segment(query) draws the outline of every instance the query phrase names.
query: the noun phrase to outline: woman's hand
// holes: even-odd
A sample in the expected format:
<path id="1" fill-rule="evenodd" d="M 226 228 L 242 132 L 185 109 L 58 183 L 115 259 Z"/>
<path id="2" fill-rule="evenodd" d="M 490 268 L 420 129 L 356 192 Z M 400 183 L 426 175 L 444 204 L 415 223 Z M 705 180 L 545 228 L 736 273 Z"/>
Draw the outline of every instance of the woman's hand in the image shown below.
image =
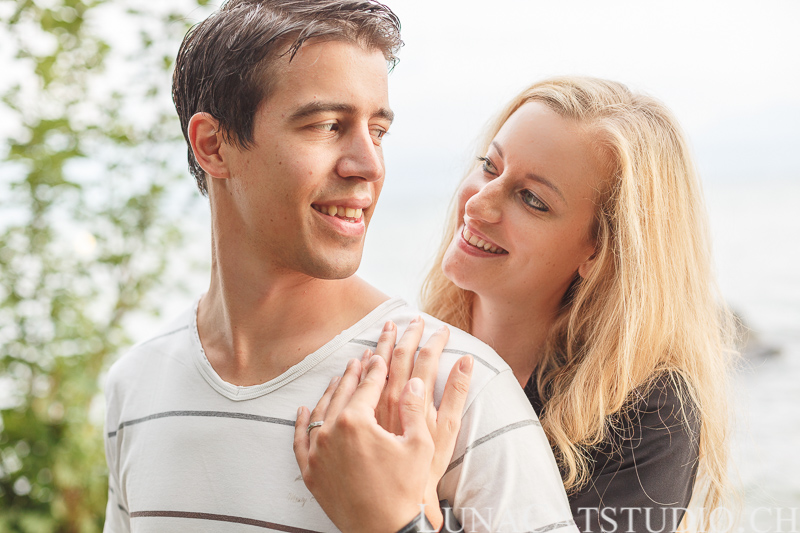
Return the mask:
<path id="1" fill-rule="evenodd" d="M 387 361 L 389 368 L 386 386 L 383 390 L 376 412 L 377 421 L 386 430 L 396 434 L 401 433 L 400 418 L 400 398 L 406 383 L 413 378 L 420 378 L 426 386 L 426 421 L 435 446 L 435 451 L 425 492 L 425 506 L 426 516 L 436 528 L 440 528 L 443 521 L 438 504 L 437 486 L 451 460 L 461 422 L 461 418 L 468 391 L 472 369 L 472 358 L 466 355 L 457 361 L 449 376 L 438 411 L 433 406 L 433 393 L 439 366 L 439 358 L 449 338 L 449 329 L 444 325 L 433 334 L 421 349 L 419 345 L 424 329 L 424 321 L 418 317 L 409 324 L 400 340 L 396 342 L 397 332 L 396 325 L 390 321 L 386 323 L 378 342 L 375 353 Z M 413 360 L 418 348 L 420 356 Z"/>
<path id="2" fill-rule="evenodd" d="M 334 378 L 312 413 L 304 407 L 300 407 L 295 425 L 294 452 L 305 483 L 327 515 L 340 530 L 350 532 L 395 532 L 410 522 L 420 511 L 434 449 L 434 445 L 425 420 L 426 390 L 421 379 L 412 379 L 403 388 L 398 401 L 400 435 L 393 434 L 378 426 L 375 417 L 375 410 L 386 381 L 386 363 L 380 356 L 372 356 L 364 378 L 359 384 L 362 366 L 358 360 L 350 360 L 342 379 Z M 310 421 L 323 421 L 323 425 L 307 430 Z"/>
<path id="3" fill-rule="evenodd" d="M 413 360 L 424 326 L 420 318 L 409 327 L 398 345 L 400 351 L 395 353 L 396 326 L 388 322 L 376 349 L 380 357 L 367 352 L 361 362 L 351 361 L 341 381 L 335 377 L 311 415 L 305 407 L 299 409 L 295 429 L 294 451 L 306 485 L 335 524 L 343 531 L 397 531 L 420 512 L 420 505 L 425 503 L 425 514 L 437 529 L 443 524 L 435 489 L 452 456 L 471 377 L 472 357 L 464 356 L 455 364 L 448 378 L 438 412 L 433 406 L 433 390 L 438 370 L 438 358 L 450 334 L 446 327 L 437 331 L 422 349 L 415 366 Z M 324 425 L 306 431 L 310 421 L 323 421 Z M 393 369 L 387 373 L 385 359 L 394 356 Z M 392 430 L 388 431 L 379 425 L 375 415 Z"/>

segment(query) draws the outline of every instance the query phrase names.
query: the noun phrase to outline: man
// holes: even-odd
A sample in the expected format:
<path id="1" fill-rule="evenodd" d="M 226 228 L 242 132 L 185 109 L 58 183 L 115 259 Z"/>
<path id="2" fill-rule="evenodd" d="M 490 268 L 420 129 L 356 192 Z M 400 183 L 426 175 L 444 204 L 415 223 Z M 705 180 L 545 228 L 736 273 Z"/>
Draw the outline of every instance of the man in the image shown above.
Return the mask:
<path id="1" fill-rule="evenodd" d="M 108 377 L 106 450 L 110 471 L 106 531 L 246 531 L 254 527 L 278 531 L 333 531 L 337 530 L 305 487 L 292 451 L 295 418 L 299 405 L 315 405 L 333 376 L 341 375 L 348 360 L 360 357 L 365 347 L 374 346 L 387 320 L 402 328 L 422 327 L 414 310 L 398 299 L 391 299 L 353 275 L 359 265 L 366 230 L 385 178 L 381 142 L 392 121 L 387 88 L 387 67 L 400 45 L 399 21 L 384 5 L 360 0 L 232 0 L 186 35 L 178 56 L 173 83 L 174 100 L 189 147 L 189 167 L 201 191 L 208 194 L 212 217 L 212 264 L 209 291 L 170 326 L 135 347 L 112 367 Z M 480 516 L 477 529 L 498 531 L 527 530 L 559 524 L 571 517 L 546 439 L 507 365 L 486 346 L 460 331 L 454 331 L 440 363 L 439 376 L 446 376 L 460 354 L 473 353 L 476 363 L 453 463 L 439 486 L 439 494 L 453 503 L 467 527 L 467 509 Z M 395 532 L 419 511 L 405 507 L 385 527 Z M 542 449 L 542 462 L 532 463 L 529 454 L 517 453 L 524 447 Z M 511 405 L 498 405 L 498 390 L 520 397 Z M 541 509 L 529 510 L 530 498 L 543 492 Z M 442 323 L 428 317 L 425 338 Z"/>

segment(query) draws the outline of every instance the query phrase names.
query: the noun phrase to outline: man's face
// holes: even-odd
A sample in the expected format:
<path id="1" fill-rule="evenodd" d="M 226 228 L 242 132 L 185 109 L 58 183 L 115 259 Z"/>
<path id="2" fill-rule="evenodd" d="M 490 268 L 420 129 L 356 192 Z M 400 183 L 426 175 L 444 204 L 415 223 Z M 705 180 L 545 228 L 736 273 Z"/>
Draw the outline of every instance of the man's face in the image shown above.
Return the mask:
<path id="1" fill-rule="evenodd" d="M 333 41 L 305 44 L 290 63 L 286 57 L 279 58 L 274 89 L 254 117 L 254 143 L 247 151 L 225 144 L 221 150 L 228 164 L 229 177 L 216 188 L 217 198 L 211 198 L 216 207 L 226 206 L 216 214 L 227 218 L 228 238 L 241 239 L 247 257 L 241 258 L 269 271 L 298 272 L 315 278 L 340 279 L 352 275 L 360 263 L 366 231 L 383 183 L 384 169 L 381 139 L 390 126 L 392 117 L 388 102 L 387 65 L 381 51 L 364 49 L 352 43 Z"/>

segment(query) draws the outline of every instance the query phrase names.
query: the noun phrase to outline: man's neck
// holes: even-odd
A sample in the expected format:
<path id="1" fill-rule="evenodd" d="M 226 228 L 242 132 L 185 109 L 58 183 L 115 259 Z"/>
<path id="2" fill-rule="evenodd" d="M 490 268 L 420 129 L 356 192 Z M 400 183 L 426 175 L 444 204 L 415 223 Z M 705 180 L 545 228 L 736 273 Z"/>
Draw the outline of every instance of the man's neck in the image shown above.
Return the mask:
<path id="1" fill-rule="evenodd" d="M 494 349 L 509 365 L 521 386 L 525 386 L 537 365 L 549 332 L 552 326 L 554 313 L 544 312 L 541 306 L 531 305 L 527 306 L 519 302 L 483 299 L 476 295 L 474 303 L 471 333 Z"/>
<path id="2" fill-rule="evenodd" d="M 265 273 L 258 269 L 248 272 L 242 263 L 221 264 L 213 259 L 210 288 L 200 301 L 197 316 L 199 335 L 208 360 L 223 380 L 236 385 L 244 386 L 260 384 L 277 377 L 315 351 L 339 333 L 357 322 L 388 297 L 356 276 L 340 280 L 321 280 L 294 273 Z"/>

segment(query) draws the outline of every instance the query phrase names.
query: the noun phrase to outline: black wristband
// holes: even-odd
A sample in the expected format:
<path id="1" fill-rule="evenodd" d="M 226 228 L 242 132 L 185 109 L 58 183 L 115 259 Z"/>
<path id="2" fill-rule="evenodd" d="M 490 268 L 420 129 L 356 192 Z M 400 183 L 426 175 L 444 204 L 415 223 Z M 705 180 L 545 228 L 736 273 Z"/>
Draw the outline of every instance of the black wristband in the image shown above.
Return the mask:
<path id="1" fill-rule="evenodd" d="M 425 515 L 420 513 L 408 524 L 396 532 L 399 533 L 436 533 L 436 531 Z"/>
<path id="2" fill-rule="evenodd" d="M 463 533 L 464 531 L 462 526 L 455 516 L 452 508 L 447 500 L 440 500 L 440 509 L 442 513 L 444 521 L 441 531 L 443 533 Z"/>

